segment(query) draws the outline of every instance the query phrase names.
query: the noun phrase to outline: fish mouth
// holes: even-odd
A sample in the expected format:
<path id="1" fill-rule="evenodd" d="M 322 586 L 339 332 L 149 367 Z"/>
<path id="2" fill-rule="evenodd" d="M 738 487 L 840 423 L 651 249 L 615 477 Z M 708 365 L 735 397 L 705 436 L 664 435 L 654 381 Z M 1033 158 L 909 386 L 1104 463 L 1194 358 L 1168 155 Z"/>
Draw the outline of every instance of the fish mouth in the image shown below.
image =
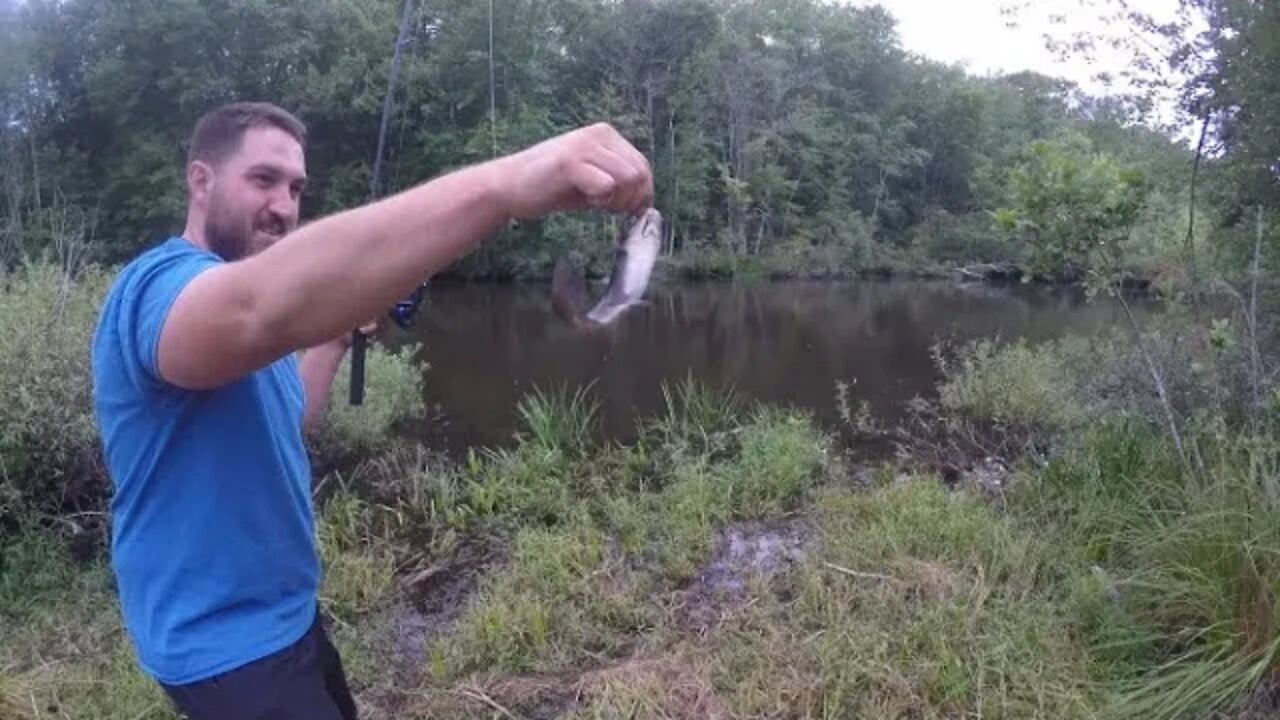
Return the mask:
<path id="1" fill-rule="evenodd" d="M 638 213 L 630 216 L 626 223 L 626 232 L 629 234 L 633 232 L 647 232 L 657 219 L 658 215 L 658 211 L 654 208 L 648 208 Z"/>

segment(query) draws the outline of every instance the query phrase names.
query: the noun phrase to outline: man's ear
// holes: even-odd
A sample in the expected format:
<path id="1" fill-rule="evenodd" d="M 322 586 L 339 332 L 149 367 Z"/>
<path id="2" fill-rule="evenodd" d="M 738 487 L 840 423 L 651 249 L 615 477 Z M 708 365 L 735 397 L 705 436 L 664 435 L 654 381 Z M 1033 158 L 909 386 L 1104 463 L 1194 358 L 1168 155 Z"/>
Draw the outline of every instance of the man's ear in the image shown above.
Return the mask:
<path id="1" fill-rule="evenodd" d="M 192 200 L 198 203 L 203 203 L 211 193 L 215 179 L 212 167 L 205 162 L 197 160 L 188 164 L 186 175 L 188 190 Z"/>

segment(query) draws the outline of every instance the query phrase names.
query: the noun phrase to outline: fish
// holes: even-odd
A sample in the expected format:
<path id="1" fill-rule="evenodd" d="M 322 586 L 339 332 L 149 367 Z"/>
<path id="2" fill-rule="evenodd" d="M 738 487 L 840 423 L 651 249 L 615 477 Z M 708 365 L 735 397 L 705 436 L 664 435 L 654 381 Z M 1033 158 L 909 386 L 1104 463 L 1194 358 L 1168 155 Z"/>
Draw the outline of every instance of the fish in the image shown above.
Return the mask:
<path id="1" fill-rule="evenodd" d="M 607 326 L 615 322 L 630 309 L 646 303 L 643 298 L 660 248 L 662 233 L 662 216 L 655 208 L 649 208 L 627 220 L 617 242 L 611 275 L 605 293 L 588 309 L 590 302 L 581 272 L 574 270 L 564 258 L 557 259 L 552 278 L 551 301 L 554 310 L 560 318 L 572 327 L 589 330 Z"/>

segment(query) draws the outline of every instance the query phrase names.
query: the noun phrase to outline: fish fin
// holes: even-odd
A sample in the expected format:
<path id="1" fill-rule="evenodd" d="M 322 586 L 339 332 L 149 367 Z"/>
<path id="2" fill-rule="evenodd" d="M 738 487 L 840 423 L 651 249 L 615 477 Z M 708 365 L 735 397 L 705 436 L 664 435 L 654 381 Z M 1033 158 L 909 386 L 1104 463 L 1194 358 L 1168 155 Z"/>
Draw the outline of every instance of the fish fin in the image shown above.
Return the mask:
<path id="1" fill-rule="evenodd" d="M 581 323 L 583 313 L 587 305 L 587 294 L 581 274 L 572 268 L 562 257 L 556 262 L 552 279 L 551 300 L 554 311 L 569 325 L 577 325 Z"/>
<path id="2" fill-rule="evenodd" d="M 606 325 L 612 322 L 627 310 L 631 303 L 619 303 L 606 296 L 597 303 L 586 316 L 590 321 L 602 325 Z"/>

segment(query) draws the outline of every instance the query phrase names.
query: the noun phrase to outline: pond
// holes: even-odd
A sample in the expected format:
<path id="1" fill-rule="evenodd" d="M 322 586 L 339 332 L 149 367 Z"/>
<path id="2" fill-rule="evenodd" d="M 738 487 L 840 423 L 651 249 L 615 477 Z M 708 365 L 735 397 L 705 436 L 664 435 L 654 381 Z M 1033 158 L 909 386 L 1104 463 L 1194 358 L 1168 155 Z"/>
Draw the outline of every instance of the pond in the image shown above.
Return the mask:
<path id="1" fill-rule="evenodd" d="M 843 282 L 699 282 L 650 287 L 649 305 L 632 311 L 615 326 L 590 334 L 568 327 L 552 312 L 548 285 L 434 283 L 412 329 L 399 339 L 422 342 L 426 399 L 439 416 L 426 431 L 428 444 L 451 452 L 508 444 L 519 427 L 516 405 L 521 398 L 535 390 L 573 389 L 591 383 L 603 437 L 624 440 L 634 437 L 637 418 L 664 411 L 662 386 L 691 376 L 717 388 L 731 388 L 744 398 L 809 409 L 822 424 L 837 424 L 836 382 L 856 382 L 851 398 L 866 401 L 879 419 L 893 421 L 912 397 L 930 395 L 938 378 L 929 349 L 937 340 L 967 340 L 982 337 L 1045 339 L 1125 322 L 1122 307 L 1111 299 L 1086 300 L 1080 291 L 1060 288 L 966 285 L 942 281 L 862 280 Z"/>

